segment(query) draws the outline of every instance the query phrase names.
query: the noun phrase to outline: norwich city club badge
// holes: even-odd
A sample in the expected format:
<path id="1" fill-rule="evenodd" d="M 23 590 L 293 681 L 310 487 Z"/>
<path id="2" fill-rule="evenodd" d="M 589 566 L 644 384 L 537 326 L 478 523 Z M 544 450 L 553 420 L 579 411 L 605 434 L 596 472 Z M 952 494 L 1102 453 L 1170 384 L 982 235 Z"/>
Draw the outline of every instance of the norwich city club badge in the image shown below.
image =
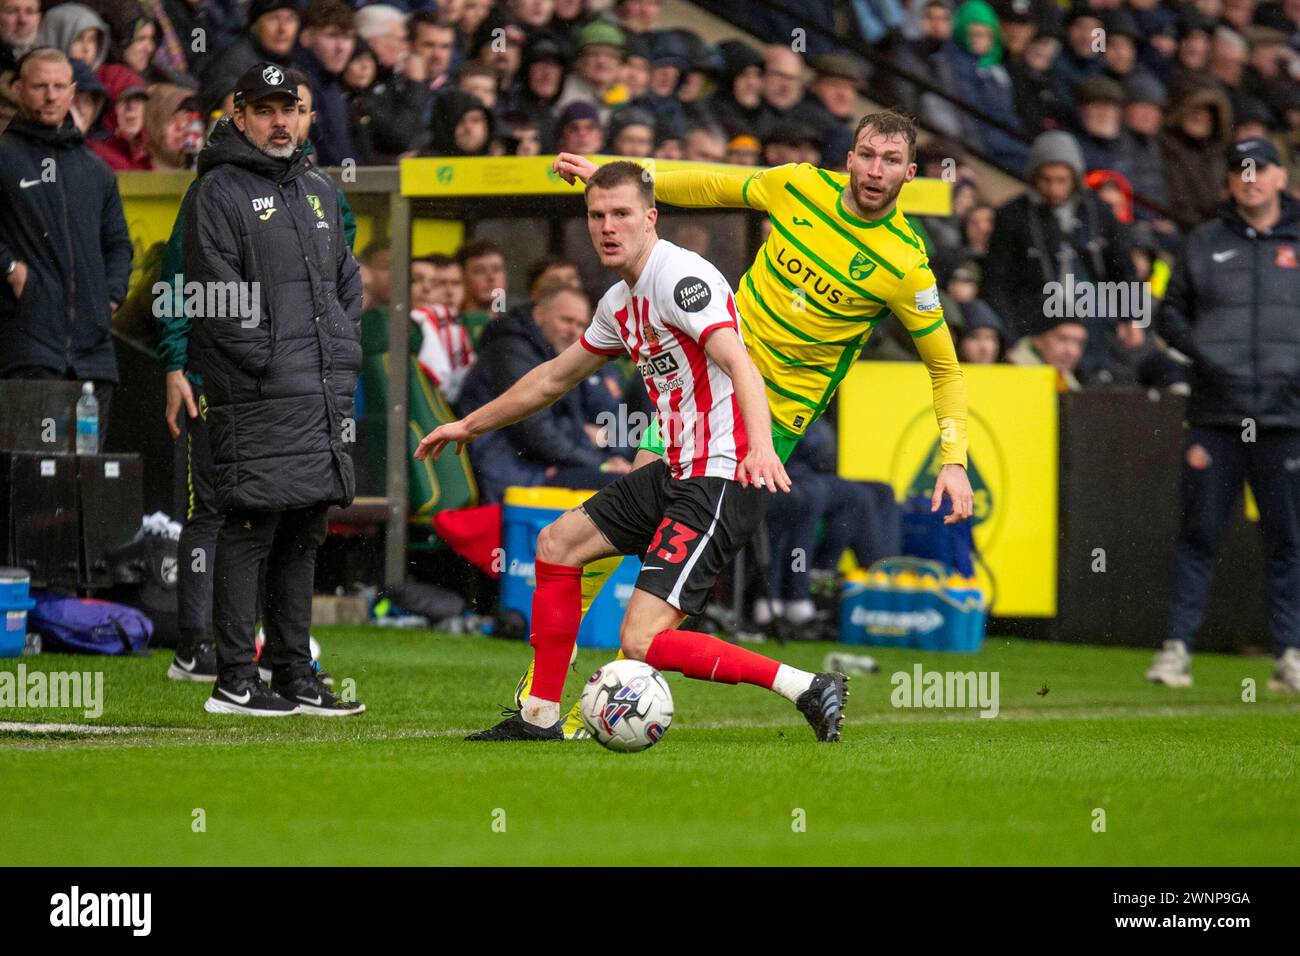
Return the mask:
<path id="1" fill-rule="evenodd" d="M 854 281 L 862 281 L 870 277 L 876 268 L 876 264 L 868 259 L 865 254 L 858 252 L 853 258 L 849 266 L 849 276 Z"/>

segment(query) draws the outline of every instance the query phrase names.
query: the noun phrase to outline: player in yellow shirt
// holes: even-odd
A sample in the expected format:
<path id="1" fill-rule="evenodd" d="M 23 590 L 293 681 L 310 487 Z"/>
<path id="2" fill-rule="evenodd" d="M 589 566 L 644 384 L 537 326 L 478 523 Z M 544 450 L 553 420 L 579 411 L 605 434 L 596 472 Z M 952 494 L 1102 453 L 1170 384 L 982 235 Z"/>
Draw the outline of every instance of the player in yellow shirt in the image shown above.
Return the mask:
<path id="1" fill-rule="evenodd" d="M 953 503 L 948 524 L 970 518 L 973 498 L 967 475 L 966 388 L 924 247 L 896 205 L 901 188 L 915 177 L 916 128 L 906 115 L 889 110 L 866 115 L 858 125 L 844 175 L 805 164 L 794 164 L 753 171 L 666 171 L 655 174 L 656 198 L 676 206 L 749 208 L 766 212 L 773 228 L 736 290 L 742 336 L 766 384 L 776 450 L 784 462 L 806 430 L 822 413 L 878 323 L 891 311 L 908 330 L 930 375 L 943 462 L 933 490 L 932 508 L 937 511 L 945 494 Z M 567 182 L 586 181 L 598 167 L 584 157 L 561 152 L 553 167 Z M 583 577 L 583 614 L 617 562 L 588 566 Z M 644 442 L 637 463 L 653 460 L 658 449 Z M 568 737 L 580 724 L 572 712 L 565 728 Z M 516 689 L 526 695 L 530 674 L 526 674 Z"/>

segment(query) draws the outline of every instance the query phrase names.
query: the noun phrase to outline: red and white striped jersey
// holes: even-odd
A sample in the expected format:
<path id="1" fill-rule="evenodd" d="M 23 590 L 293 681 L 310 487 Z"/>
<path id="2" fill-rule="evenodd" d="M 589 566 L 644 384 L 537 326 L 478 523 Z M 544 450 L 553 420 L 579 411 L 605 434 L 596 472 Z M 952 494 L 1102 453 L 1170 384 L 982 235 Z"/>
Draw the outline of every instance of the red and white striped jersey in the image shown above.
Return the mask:
<path id="1" fill-rule="evenodd" d="M 592 322 L 580 341 L 591 352 L 606 355 L 629 353 L 643 376 L 650 399 L 656 405 L 668 469 L 674 478 L 705 477 L 736 478 L 738 465 L 748 453 L 747 432 L 730 377 L 706 355 L 704 345 L 711 334 L 723 328 L 740 331 L 731 287 L 715 267 L 699 255 L 660 238 L 655 244 L 634 287 L 621 280 L 600 299 Z"/>
<path id="2" fill-rule="evenodd" d="M 411 319 L 420 329 L 422 337 L 417 361 L 423 371 L 440 390 L 448 403 L 456 403 L 465 377 L 476 358 L 468 332 L 458 320 L 454 311 L 437 305 L 428 307 L 416 307 L 411 310 Z"/>

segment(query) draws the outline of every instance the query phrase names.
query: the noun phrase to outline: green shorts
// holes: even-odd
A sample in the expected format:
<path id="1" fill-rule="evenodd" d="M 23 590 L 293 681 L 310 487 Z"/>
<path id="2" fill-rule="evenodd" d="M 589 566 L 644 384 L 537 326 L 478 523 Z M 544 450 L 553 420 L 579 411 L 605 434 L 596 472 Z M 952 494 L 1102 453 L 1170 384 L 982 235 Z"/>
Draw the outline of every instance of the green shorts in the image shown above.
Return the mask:
<path id="1" fill-rule="evenodd" d="M 665 452 L 665 447 L 660 434 L 658 415 L 654 415 L 651 419 L 639 446 L 639 450 L 650 451 L 661 458 Z M 788 434 L 773 423 L 773 441 L 775 450 L 780 460 L 785 463 L 793 452 L 801 437 Z"/>

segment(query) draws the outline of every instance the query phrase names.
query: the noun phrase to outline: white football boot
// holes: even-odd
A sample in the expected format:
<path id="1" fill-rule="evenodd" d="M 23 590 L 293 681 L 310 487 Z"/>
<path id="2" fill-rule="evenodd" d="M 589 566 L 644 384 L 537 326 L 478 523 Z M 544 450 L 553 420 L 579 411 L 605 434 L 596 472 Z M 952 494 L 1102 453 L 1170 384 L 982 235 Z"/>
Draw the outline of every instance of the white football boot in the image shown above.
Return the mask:
<path id="1" fill-rule="evenodd" d="M 1152 665 L 1145 674 L 1147 680 L 1172 687 L 1190 687 L 1193 681 L 1190 669 L 1190 654 L 1184 642 L 1175 640 L 1165 640 L 1162 649 L 1155 654 Z"/>
<path id="2" fill-rule="evenodd" d="M 1271 691 L 1282 692 L 1300 692 L 1300 649 L 1294 648 L 1288 648 L 1275 662 L 1274 674 L 1268 685 Z"/>
<path id="3" fill-rule="evenodd" d="M 770 599 L 761 597 L 755 600 L 753 608 L 753 614 L 755 626 L 762 628 L 769 626 L 775 618 L 781 617 L 784 612 L 784 603 L 779 599 Z"/>

